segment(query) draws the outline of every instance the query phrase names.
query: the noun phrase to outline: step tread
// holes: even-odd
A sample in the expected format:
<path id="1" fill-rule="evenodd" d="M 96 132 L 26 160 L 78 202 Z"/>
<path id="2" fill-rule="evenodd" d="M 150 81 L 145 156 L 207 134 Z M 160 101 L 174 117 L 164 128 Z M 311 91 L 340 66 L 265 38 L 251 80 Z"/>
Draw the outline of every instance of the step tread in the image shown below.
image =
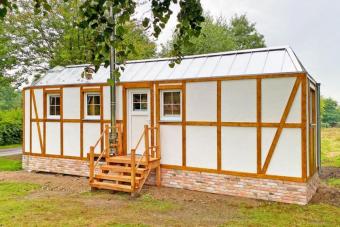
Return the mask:
<path id="1" fill-rule="evenodd" d="M 131 186 L 129 185 L 125 185 L 113 183 L 103 182 L 93 181 L 95 182 L 90 183 L 91 187 L 93 187 L 101 189 L 115 190 L 118 191 L 131 192 Z"/>
<path id="2" fill-rule="evenodd" d="M 129 156 L 117 156 L 115 157 L 111 157 L 105 160 L 108 162 L 119 163 L 131 163 L 131 157 Z M 159 160 L 159 158 L 151 158 L 150 157 L 149 162 L 153 162 L 154 161 Z M 145 157 L 143 157 L 142 161 L 141 159 L 141 164 L 143 164 L 147 163 Z M 136 157 L 136 163 L 139 162 L 140 157 Z"/>
<path id="3" fill-rule="evenodd" d="M 102 165 L 100 168 L 103 170 L 108 170 L 116 172 L 125 172 L 130 173 L 131 171 L 131 167 L 121 166 Z M 144 168 L 137 168 L 135 173 L 142 174 L 148 169 Z"/>
<path id="4" fill-rule="evenodd" d="M 118 175 L 102 174 L 97 174 L 96 173 L 95 178 L 99 179 L 108 180 L 112 180 L 126 182 L 131 182 L 131 176 Z M 136 181 L 139 181 L 143 178 L 141 177 L 136 177 Z"/>

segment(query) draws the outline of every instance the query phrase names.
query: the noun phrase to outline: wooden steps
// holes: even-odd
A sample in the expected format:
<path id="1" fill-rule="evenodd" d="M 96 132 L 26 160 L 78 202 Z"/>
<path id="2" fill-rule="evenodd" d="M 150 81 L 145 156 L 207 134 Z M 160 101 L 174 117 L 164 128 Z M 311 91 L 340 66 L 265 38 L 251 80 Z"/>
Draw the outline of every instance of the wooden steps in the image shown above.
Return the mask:
<path id="1" fill-rule="evenodd" d="M 94 188 L 103 189 L 119 191 L 128 192 L 133 192 L 130 185 L 118 184 L 106 182 L 93 181 L 95 182 L 90 183 L 91 187 Z"/>
<path id="2" fill-rule="evenodd" d="M 118 175 L 102 174 L 99 174 L 95 175 L 96 180 L 97 179 L 106 180 L 116 181 L 125 182 L 131 182 L 131 176 L 122 175 Z M 141 177 L 135 177 L 137 183 L 139 181 L 143 178 Z"/>
<path id="3" fill-rule="evenodd" d="M 122 166 L 112 165 L 104 165 L 100 167 L 101 170 L 105 170 L 114 172 L 119 173 L 131 173 L 131 167 Z M 142 174 L 148 169 L 144 168 L 137 168 L 136 171 L 137 174 Z"/>
<path id="4" fill-rule="evenodd" d="M 106 162 L 111 163 L 116 163 L 127 164 L 131 164 L 131 157 L 129 156 L 114 156 L 116 157 L 111 157 L 106 159 Z M 145 158 L 144 156 L 140 162 L 141 165 L 147 165 L 148 163 Z M 155 158 L 151 158 L 150 157 L 149 162 L 153 162 L 158 160 L 160 159 Z M 136 162 L 138 162 L 140 158 L 139 156 L 136 156 Z"/>

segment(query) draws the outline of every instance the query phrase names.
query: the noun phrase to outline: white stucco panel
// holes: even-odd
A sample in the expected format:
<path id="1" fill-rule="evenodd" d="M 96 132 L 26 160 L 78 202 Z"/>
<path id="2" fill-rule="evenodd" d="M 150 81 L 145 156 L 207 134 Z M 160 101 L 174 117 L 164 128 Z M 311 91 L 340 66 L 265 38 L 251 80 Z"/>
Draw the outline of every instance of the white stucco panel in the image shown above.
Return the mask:
<path id="1" fill-rule="evenodd" d="M 263 167 L 265 160 L 269 151 L 271 145 L 273 141 L 275 134 L 277 130 L 277 128 L 262 128 L 262 132 L 261 139 L 262 137 L 261 146 L 261 159 L 262 167 Z"/>
<path id="2" fill-rule="evenodd" d="M 72 156 L 79 157 L 80 155 L 80 124 L 78 123 L 63 123 L 64 131 L 63 130 L 64 138 L 63 140 L 64 144 L 64 155 L 67 156 Z"/>
<path id="3" fill-rule="evenodd" d="M 221 115 L 222 121 L 227 122 L 255 122 L 256 120 L 257 105 L 256 102 L 256 80 L 235 80 L 233 81 L 223 81 L 221 85 Z"/>
<path id="4" fill-rule="evenodd" d="M 195 82 L 193 83 L 186 83 L 186 117 L 187 121 L 216 121 L 217 117 L 217 82 Z"/>
<path id="5" fill-rule="evenodd" d="M 301 123 L 301 85 L 300 85 L 297 92 L 294 100 L 290 111 L 287 118 L 286 122 L 289 123 Z"/>
<path id="6" fill-rule="evenodd" d="M 257 169 L 257 148 L 256 144 L 257 142 L 256 135 L 257 131 L 255 127 L 222 127 L 222 147 L 221 145 L 222 155 L 221 162 L 222 166 L 222 170 L 235 171 L 243 172 L 256 173 Z"/>
<path id="7" fill-rule="evenodd" d="M 85 157 L 90 151 L 90 146 L 94 146 L 100 136 L 100 124 L 98 123 L 84 123 L 83 126 L 83 153 Z M 95 150 L 95 153 L 100 153 L 101 149 L 100 141 Z"/>
<path id="8" fill-rule="evenodd" d="M 282 116 L 290 95 L 295 82 L 296 78 L 272 78 L 268 79 L 262 79 L 262 122 L 279 122 Z"/>
<path id="9" fill-rule="evenodd" d="M 78 87 L 72 87 L 70 88 L 64 88 L 63 91 L 63 117 L 66 119 L 79 119 L 80 117 L 80 88 Z"/>
<path id="10" fill-rule="evenodd" d="M 39 119 L 43 118 L 43 89 L 34 89 L 33 91 L 35 95 L 36 104 L 38 116 Z M 32 112 L 33 118 L 37 118 L 35 111 L 33 100 L 32 101 Z"/>
<path id="11" fill-rule="evenodd" d="M 186 162 L 187 166 L 192 167 L 204 168 L 215 169 L 217 168 L 217 131 L 216 127 L 198 126 L 187 126 L 186 131 Z"/>
<path id="12" fill-rule="evenodd" d="M 24 94 L 25 94 L 24 98 L 25 102 L 25 107 L 24 105 L 25 111 L 25 117 L 24 115 L 25 123 L 24 136 L 25 136 L 24 140 L 25 144 L 24 150 L 25 152 L 29 152 L 30 150 L 30 92 L 29 90 L 25 90 Z"/>
<path id="13" fill-rule="evenodd" d="M 42 142 L 43 142 L 43 134 L 44 136 L 43 127 L 43 123 L 39 122 L 40 123 L 33 122 L 32 125 L 32 153 L 40 153 L 42 152 L 40 144 L 38 129 L 38 124 L 40 125 L 40 129 Z"/>
<path id="14" fill-rule="evenodd" d="M 161 154 L 162 158 L 161 159 L 161 164 L 176 165 L 181 166 L 182 164 L 182 126 L 172 125 L 162 125 L 160 128 Z"/>
<path id="15" fill-rule="evenodd" d="M 47 122 L 46 125 L 46 154 L 61 155 L 60 142 L 60 123 L 52 122 Z"/>
<path id="16" fill-rule="evenodd" d="M 301 160 L 301 129 L 285 128 L 283 130 L 273 155 L 266 174 L 273 175 L 294 177 L 301 177 L 302 173 Z"/>
<path id="17" fill-rule="evenodd" d="M 104 86 L 103 89 L 104 110 L 104 118 L 105 120 L 109 120 L 110 118 L 110 87 L 108 86 Z M 122 86 L 117 86 L 116 89 L 116 116 L 117 120 L 122 120 Z"/>

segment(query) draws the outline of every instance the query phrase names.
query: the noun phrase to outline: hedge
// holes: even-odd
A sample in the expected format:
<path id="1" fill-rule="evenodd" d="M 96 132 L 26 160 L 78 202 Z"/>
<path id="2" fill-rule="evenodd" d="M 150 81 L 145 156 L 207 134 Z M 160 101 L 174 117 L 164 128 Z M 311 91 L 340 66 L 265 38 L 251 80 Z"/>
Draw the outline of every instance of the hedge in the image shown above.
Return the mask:
<path id="1" fill-rule="evenodd" d="M 20 109 L 15 109 L 17 110 L 1 111 L 0 112 L 0 146 L 4 145 L 19 144 L 22 142 L 22 110 Z"/>

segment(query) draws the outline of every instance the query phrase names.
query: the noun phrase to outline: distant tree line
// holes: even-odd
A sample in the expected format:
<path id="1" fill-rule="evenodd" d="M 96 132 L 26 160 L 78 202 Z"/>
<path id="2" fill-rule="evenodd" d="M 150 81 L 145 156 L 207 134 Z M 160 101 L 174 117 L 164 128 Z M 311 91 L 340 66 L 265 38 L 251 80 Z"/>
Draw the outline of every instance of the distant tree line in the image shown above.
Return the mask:
<path id="1" fill-rule="evenodd" d="M 340 127 L 340 106 L 337 102 L 337 101 L 331 98 L 327 98 L 321 97 L 320 106 L 320 111 L 322 126 L 325 127 Z"/>

